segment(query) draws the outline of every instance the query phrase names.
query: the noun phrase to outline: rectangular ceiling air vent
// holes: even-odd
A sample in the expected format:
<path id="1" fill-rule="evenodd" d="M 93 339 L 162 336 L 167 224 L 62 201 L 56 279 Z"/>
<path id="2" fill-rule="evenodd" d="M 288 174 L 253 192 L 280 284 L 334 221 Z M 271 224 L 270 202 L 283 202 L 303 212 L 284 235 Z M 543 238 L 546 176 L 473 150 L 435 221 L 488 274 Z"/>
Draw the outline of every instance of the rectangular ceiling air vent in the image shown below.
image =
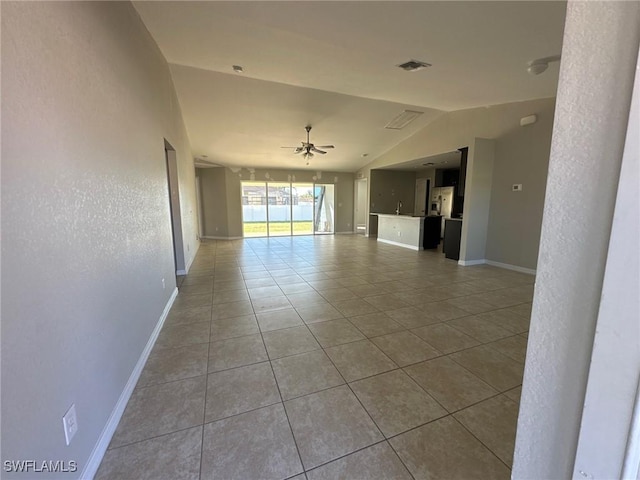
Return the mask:
<path id="1" fill-rule="evenodd" d="M 413 59 L 409 61 L 396 66 L 406 71 L 413 72 L 426 68 L 431 66 L 431 64 L 425 62 L 414 60 Z"/>
<path id="2" fill-rule="evenodd" d="M 423 114 L 423 112 L 417 111 L 408 110 L 404 110 L 404 111 L 388 123 L 385 127 L 387 129 L 394 129 L 399 130 L 403 128 L 418 117 Z"/>

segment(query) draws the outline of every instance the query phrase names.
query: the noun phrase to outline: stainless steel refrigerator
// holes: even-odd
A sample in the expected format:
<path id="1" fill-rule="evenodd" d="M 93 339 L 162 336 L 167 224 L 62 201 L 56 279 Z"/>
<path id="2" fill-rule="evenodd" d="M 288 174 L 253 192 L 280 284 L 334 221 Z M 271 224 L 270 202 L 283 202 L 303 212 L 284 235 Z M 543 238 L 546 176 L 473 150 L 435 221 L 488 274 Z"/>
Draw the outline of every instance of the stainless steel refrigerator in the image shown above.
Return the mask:
<path id="1" fill-rule="evenodd" d="M 454 187 L 433 187 L 431 194 L 431 205 L 430 209 L 432 215 L 442 215 L 441 224 L 441 238 L 444 238 L 445 219 L 451 218 L 454 195 Z"/>

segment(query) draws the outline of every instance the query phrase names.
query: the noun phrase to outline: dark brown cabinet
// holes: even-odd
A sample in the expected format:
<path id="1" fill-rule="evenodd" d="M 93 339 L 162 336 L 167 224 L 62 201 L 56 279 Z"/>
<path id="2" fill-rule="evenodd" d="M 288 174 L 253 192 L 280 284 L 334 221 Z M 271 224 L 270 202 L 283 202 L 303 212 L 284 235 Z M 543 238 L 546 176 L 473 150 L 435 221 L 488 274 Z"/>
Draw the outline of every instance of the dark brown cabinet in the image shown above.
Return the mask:
<path id="1" fill-rule="evenodd" d="M 443 249 L 446 258 L 455 260 L 459 260 L 460 251 L 461 235 L 462 221 L 453 219 L 445 219 L 445 227 Z"/>
<path id="2" fill-rule="evenodd" d="M 423 249 L 433 249 L 437 248 L 440 242 L 442 216 L 437 216 L 428 216 L 424 218 L 423 235 Z"/>

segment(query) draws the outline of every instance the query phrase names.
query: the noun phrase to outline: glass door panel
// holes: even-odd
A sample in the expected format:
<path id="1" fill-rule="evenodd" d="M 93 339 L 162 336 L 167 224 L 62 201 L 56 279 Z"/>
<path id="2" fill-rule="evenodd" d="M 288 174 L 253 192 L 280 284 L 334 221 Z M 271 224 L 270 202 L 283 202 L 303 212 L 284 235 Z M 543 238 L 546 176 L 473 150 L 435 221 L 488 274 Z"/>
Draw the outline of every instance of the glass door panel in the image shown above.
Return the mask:
<path id="1" fill-rule="evenodd" d="M 318 234 L 327 234 L 334 233 L 334 216 L 335 212 L 334 201 L 334 184 L 314 184 L 314 232 Z"/>
<path id="2" fill-rule="evenodd" d="M 268 234 L 270 237 L 277 236 L 289 236 L 292 234 L 291 213 L 291 183 L 268 182 Z"/>
<path id="3" fill-rule="evenodd" d="M 241 182 L 242 202 L 243 226 L 243 237 L 265 237 L 268 235 L 267 226 L 267 191 L 265 182 Z"/>
<path id="4" fill-rule="evenodd" d="M 293 183 L 291 193 L 292 212 L 293 226 L 292 230 L 294 235 L 308 235 L 313 234 L 314 204 L 314 193 L 313 184 Z"/>

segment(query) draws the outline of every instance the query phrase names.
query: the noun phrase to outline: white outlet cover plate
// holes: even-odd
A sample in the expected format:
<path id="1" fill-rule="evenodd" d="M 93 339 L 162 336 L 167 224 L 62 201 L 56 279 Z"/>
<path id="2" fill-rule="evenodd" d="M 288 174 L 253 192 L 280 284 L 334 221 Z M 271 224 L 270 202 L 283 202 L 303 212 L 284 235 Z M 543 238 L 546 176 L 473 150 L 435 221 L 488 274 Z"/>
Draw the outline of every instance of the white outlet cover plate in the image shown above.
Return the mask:
<path id="1" fill-rule="evenodd" d="M 522 191 L 523 188 L 522 184 L 513 184 L 512 187 L 512 191 Z"/>
<path id="2" fill-rule="evenodd" d="M 71 442 L 78 429 L 76 411 L 74 403 L 71 406 L 63 417 L 63 426 L 65 435 L 66 445 L 69 445 Z"/>

